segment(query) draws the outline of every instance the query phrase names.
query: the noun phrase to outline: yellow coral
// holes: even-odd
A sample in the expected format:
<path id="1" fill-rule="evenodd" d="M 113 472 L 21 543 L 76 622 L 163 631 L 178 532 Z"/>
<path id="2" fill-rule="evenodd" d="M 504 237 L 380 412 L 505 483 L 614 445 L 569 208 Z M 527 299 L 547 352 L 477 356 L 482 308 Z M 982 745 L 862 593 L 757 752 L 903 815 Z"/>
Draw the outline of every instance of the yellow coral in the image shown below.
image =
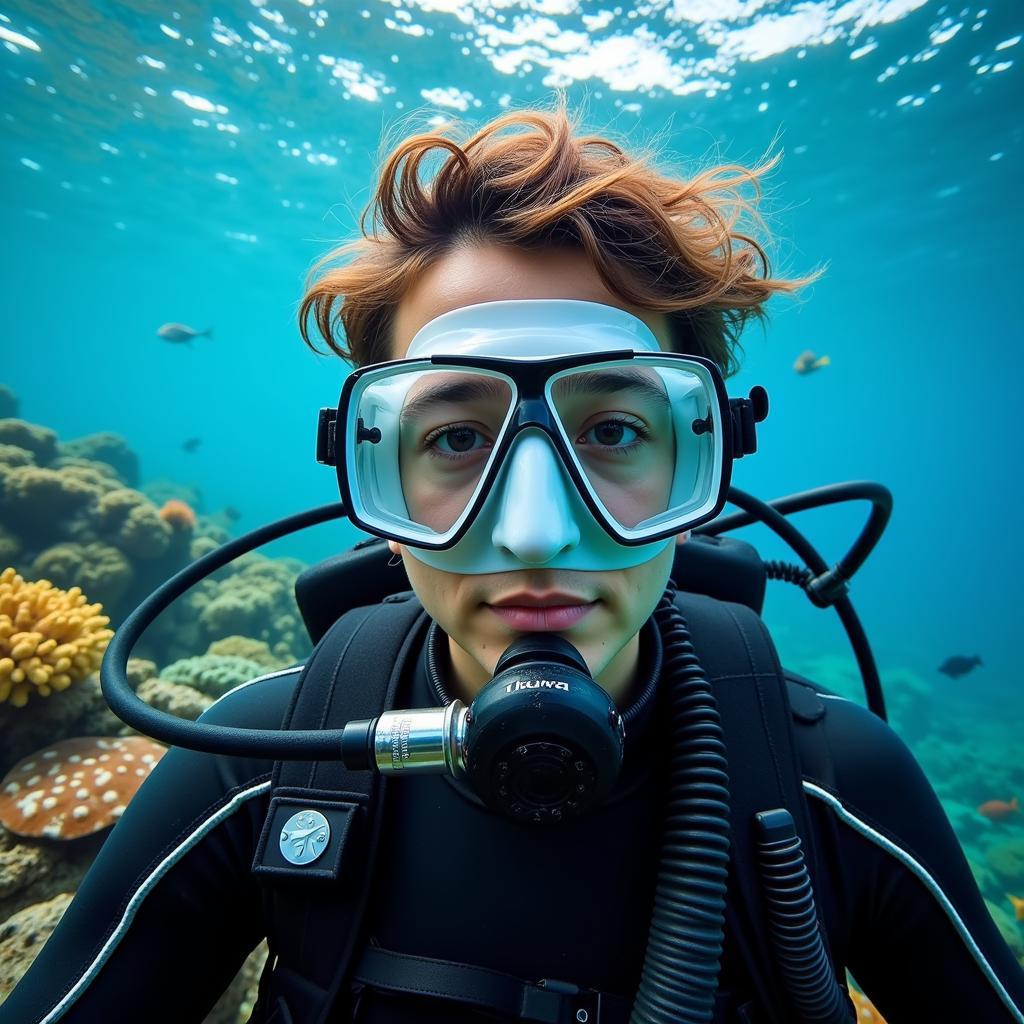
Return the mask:
<path id="1" fill-rule="evenodd" d="M 46 579 L 28 583 L 11 567 L 0 572 L 0 703 L 7 701 L 14 707 L 24 707 L 32 691 L 45 697 L 85 678 L 97 669 L 113 632 L 106 628 L 110 618 L 101 614 L 102 604 L 88 604 L 79 586 L 62 591 Z"/>

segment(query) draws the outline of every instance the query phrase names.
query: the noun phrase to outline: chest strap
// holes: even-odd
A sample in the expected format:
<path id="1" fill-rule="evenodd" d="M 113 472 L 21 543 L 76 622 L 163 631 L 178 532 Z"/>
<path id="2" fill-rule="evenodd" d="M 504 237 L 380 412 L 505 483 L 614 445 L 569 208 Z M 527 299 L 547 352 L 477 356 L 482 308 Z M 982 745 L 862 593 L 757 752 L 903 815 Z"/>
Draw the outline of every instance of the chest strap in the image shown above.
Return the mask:
<path id="1" fill-rule="evenodd" d="M 533 983 L 493 969 L 391 951 L 372 944 L 365 947 L 352 975 L 352 987 L 356 1000 L 353 1009 L 356 1020 L 364 988 L 434 1000 L 453 1001 L 495 1014 L 504 1019 L 515 1019 L 542 1024 L 628 1024 L 634 997 L 581 988 L 572 983 L 553 979 L 541 979 Z M 718 992 L 715 1003 L 714 1020 L 756 1021 L 748 1015 L 752 1007 L 737 1007 L 730 993 Z"/>

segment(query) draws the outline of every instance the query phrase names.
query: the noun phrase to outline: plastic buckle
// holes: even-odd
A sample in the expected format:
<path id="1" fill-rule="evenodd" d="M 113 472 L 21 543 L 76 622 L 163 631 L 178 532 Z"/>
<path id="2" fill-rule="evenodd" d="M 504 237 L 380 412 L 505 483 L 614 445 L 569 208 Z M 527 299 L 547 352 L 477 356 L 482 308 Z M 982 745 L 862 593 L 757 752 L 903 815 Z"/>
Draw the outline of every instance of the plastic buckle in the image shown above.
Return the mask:
<path id="1" fill-rule="evenodd" d="M 523 1019 L 537 1021 L 543 1024 L 601 1024 L 601 992 L 589 989 L 581 989 L 574 984 L 553 979 L 542 979 L 534 986 L 530 986 L 525 990 L 521 1015 Z"/>
<path id="2" fill-rule="evenodd" d="M 319 464 L 332 466 L 336 465 L 336 448 L 335 444 L 337 407 L 319 409 L 318 417 L 315 458 Z"/>

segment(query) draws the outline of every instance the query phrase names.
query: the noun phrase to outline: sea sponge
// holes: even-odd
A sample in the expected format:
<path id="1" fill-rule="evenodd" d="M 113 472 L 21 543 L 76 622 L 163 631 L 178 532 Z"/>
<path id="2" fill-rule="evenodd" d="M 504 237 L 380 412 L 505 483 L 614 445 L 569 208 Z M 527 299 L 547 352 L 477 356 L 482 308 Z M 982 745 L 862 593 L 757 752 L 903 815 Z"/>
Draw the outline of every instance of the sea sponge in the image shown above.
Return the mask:
<path id="1" fill-rule="evenodd" d="M 47 465 L 58 455 L 57 434 L 51 429 L 14 418 L 0 420 L 0 444 L 14 445 L 30 451 L 39 465 Z"/>
<path id="2" fill-rule="evenodd" d="M 139 477 L 139 464 L 137 455 L 129 448 L 124 438 L 117 434 L 108 432 L 100 432 L 59 444 L 59 454 L 105 464 L 113 469 L 122 482 L 130 487 L 136 487 Z"/>
<path id="3" fill-rule="evenodd" d="M 197 521 L 196 514 L 188 504 L 178 499 L 170 499 L 163 504 L 158 513 L 161 519 L 170 525 L 173 529 L 191 532 L 195 528 Z"/>
<path id="4" fill-rule="evenodd" d="M 113 632 L 106 628 L 109 621 L 100 604 L 88 604 L 79 586 L 66 591 L 54 587 L 48 579 L 28 583 L 10 567 L 0 573 L 0 704 L 8 700 L 13 707 L 24 707 L 32 693 L 44 697 L 66 688 L 97 670 Z"/>
<path id="5" fill-rule="evenodd" d="M 85 544 L 70 542 L 54 545 L 41 552 L 32 563 L 31 571 L 35 577 L 49 579 L 55 586 L 66 588 L 76 584 L 108 608 L 116 605 L 132 585 L 135 575 L 132 565 L 126 556 L 116 547 L 98 541 Z"/>
<path id="6" fill-rule="evenodd" d="M 241 683 L 265 674 L 266 666 L 247 658 L 231 655 L 210 654 L 182 659 L 164 668 L 160 673 L 160 678 L 166 681 L 188 685 L 210 697 L 217 698 Z"/>

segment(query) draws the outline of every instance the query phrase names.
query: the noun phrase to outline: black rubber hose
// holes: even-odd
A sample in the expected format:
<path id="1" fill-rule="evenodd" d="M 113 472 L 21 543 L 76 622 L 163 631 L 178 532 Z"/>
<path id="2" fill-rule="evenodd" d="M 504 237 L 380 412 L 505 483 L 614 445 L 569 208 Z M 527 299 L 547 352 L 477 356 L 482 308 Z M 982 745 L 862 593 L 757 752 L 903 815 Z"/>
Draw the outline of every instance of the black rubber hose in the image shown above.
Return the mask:
<path id="1" fill-rule="evenodd" d="M 791 814 L 784 807 L 757 813 L 759 866 L 775 956 L 792 1006 L 793 1018 L 804 1024 L 846 1024 L 855 1020 L 856 1012 L 848 995 L 840 985 L 824 948 L 819 928 L 811 883 Z"/>
<path id="2" fill-rule="evenodd" d="M 730 812 L 726 749 L 716 700 L 699 664 L 684 617 L 674 603 L 675 587 L 668 586 L 654 614 L 662 639 L 670 728 L 668 790 L 655 896 L 641 980 L 630 1017 L 631 1024 L 706 1024 L 712 1020 L 722 955 L 729 851 Z"/>

